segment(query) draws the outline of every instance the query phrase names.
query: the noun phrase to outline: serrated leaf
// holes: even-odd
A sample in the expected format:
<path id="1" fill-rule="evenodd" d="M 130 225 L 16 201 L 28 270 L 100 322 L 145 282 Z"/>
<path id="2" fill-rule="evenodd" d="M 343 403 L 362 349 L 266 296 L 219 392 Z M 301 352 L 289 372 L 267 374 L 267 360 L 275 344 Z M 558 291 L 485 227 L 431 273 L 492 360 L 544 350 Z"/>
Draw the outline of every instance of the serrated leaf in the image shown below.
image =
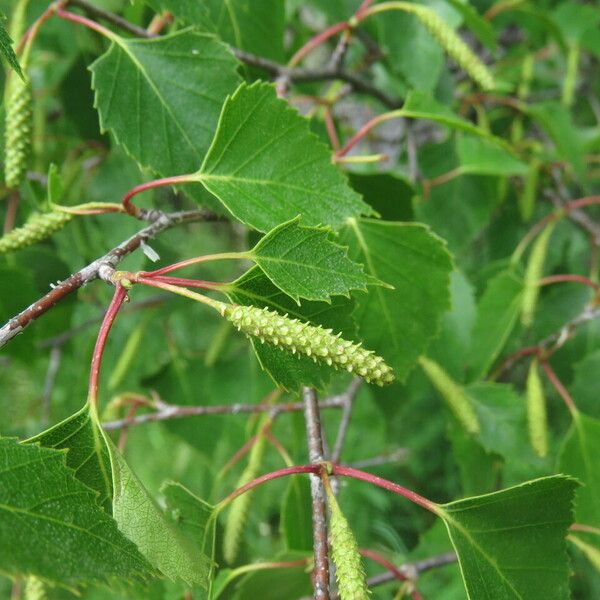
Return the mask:
<path id="1" fill-rule="evenodd" d="M 364 340 L 365 346 L 385 358 L 401 381 L 406 377 L 419 355 L 423 353 L 432 337 L 437 333 L 440 318 L 449 305 L 449 278 L 452 267 L 452 260 L 442 240 L 430 232 L 426 225 L 386 222 L 367 219 L 356 220 L 351 219 L 342 233 L 341 240 L 350 246 L 349 256 L 354 260 L 363 263 L 368 274 L 381 280 L 394 288 L 375 287 L 367 294 L 358 294 L 355 315 L 358 324 L 360 340 Z"/>
<path id="2" fill-rule="evenodd" d="M 566 600 L 569 596 L 569 565 L 566 550 L 565 534 L 573 520 L 572 503 L 577 483 L 572 479 L 562 476 L 553 476 L 532 481 L 497 492 L 449 503 L 441 506 L 439 515 L 443 518 L 458 557 L 466 589 L 470 599 L 489 598 L 508 600 Z"/>
<path id="3" fill-rule="evenodd" d="M 121 531 L 134 542 L 148 561 L 170 579 L 183 581 L 189 585 L 199 585 L 206 588 L 212 563 L 199 547 L 195 547 L 168 519 L 130 468 L 124 458 L 111 442 L 109 438 L 105 436 L 107 446 L 111 461 L 113 480 L 113 515 Z"/>
<path id="4" fill-rule="evenodd" d="M 528 171 L 528 165 L 517 158 L 505 148 L 488 140 L 477 137 L 464 135 L 457 139 L 457 152 L 460 164 L 459 169 L 462 174 L 491 175 L 497 176 L 526 175 Z"/>
<path id="5" fill-rule="evenodd" d="M 102 129 L 111 131 L 117 139 L 142 166 L 151 168 L 163 175 L 190 173 L 198 169 L 210 144 L 224 99 L 241 81 L 235 70 L 238 64 L 225 45 L 210 35 L 187 29 L 176 33 L 147 40 L 123 38 L 113 34 L 110 49 L 91 65 L 93 89 Z"/>
<path id="6" fill-rule="evenodd" d="M 4 16 L 0 11 L 0 52 L 4 58 L 15 72 L 23 79 L 24 76 L 16 55 L 12 46 L 12 40 L 5 26 L 5 20 Z"/>
<path id="7" fill-rule="evenodd" d="M 112 514 L 112 480 L 110 459 L 105 443 L 91 417 L 87 403 L 81 410 L 56 425 L 32 438 L 28 439 L 26 443 L 38 443 L 44 447 L 60 449 L 67 449 L 66 460 L 68 466 L 73 469 L 76 477 L 90 488 L 98 492 L 98 503 L 105 509 L 108 514 Z"/>
<path id="8" fill-rule="evenodd" d="M 477 307 L 477 314 L 472 336 L 472 344 L 468 358 L 471 380 L 481 379 L 485 375 L 504 346 L 520 314 L 523 289 L 523 280 L 510 270 L 506 270 L 495 276 L 489 283 Z"/>
<path id="9" fill-rule="evenodd" d="M 356 339 L 356 330 L 351 315 L 354 305 L 353 300 L 342 297 L 335 297 L 331 303 L 304 301 L 298 306 L 292 299 L 272 284 L 259 267 L 254 267 L 227 287 L 227 293 L 234 302 L 245 305 L 252 305 L 269 308 L 297 319 L 330 328 L 335 332 L 342 332 L 343 338 L 351 340 Z M 260 343 L 256 338 L 252 338 L 251 342 L 263 368 L 277 384 L 291 391 L 298 391 L 303 384 L 322 389 L 332 376 L 332 369 L 315 363 L 306 356 L 293 355 L 270 345 Z"/>
<path id="10" fill-rule="evenodd" d="M 326 228 L 300 226 L 298 218 L 280 225 L 267 233 L 251 251 L 251 257 L 276 286 L 299 303 L 300 298 L 318 301 L 328 301 L 332 295 L 348 295 L 349 291 L 361 289 L 366 291 L 367 276 L 363 271 L 362 266 L 350 260 L 347 255 L 347 249 L 335 243 L 329 236 L 330 231 Z"/>
<path id="11" fill-rule="evenodd" d="M 197 177 L 229 210 L 239 220 L 261 231 L 266 231 L 301 214 L 306 225 L 326 224 L 338 227 L 349 217 L 371 212 L 369 208 L 348 185 L 343 174 L 332 164 L 330 150 L 310 131 L 308 122 L 283 100 L 277 98 L 274 86 L 258 82 L 250 86 L 243 84 L 225 101 L 215 137 Z"/>
<path id="12" fill-rule="evenodd" d="M 573 422 L 565 440 L 559 459 L 559 466 L 562 471 L 577 478 L 584 485 L 577 491 L 576 510 L 577 522 L 600 528 L 600 420 L 576 411 L 573 415 Z"/>
<path id="13" fill-rule="evenodd" d="M 0 437 L 0 557 L 0 570 L 11 575 L 32 574 L 48 582 L 71 588 L 88 583 L 109 583 L 116 579 L 137 579 L 151 573 L 151 568 L 132 542 L 120 533 L 115 522 L 99 506 L 93 491 L 75 478 L 73 471 L 66 466 L 66 453 L 32 444 L 19 444 L 14 440 Z"/>

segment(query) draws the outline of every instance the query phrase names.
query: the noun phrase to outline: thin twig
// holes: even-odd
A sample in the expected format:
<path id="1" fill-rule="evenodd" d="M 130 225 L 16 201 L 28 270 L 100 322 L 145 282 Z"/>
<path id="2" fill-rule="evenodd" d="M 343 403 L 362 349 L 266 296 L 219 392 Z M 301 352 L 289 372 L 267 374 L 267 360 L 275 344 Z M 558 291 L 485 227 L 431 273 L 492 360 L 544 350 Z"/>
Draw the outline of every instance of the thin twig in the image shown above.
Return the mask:
<path id="1" fill-rule="evenodd" d="M 318 475 L 310 474 L 312 506 L 314 557 L 313 582 L 314 590 L 314 600 L 330 600 L 329 583 L 329 553 L 328 548 L 325 492 L 322 480 Z M 310 463 L 314 465 L 321 463 L 324 459 L 323 444 L 319 408 L 317 395 L 314 389 L 304 388 L 303 393 L 304 410 L 307 434 L 308 450 Z"/>
<path id="2" fill-rule="evenodd" d="M 393 451 L 376 456 L 351 463 L 346 465 L 356 469 L 364 469 L 395 463 L 402 462 L 408 457 L 409 449 L 400 447 Z"/>
<path id="3" fill-rule="evenodd" d="M 103 423 L 103 428 L 108 431 L 148 423 L 196 416 L 230 414 L 253 414 L 266 412 L 277 413 L 296 412 L 304 410 L 304 402 L 293 402 L 274 405 L 270 403 L 250 404 L 236 404 L 213 406 L 196 406 L 174 405 L 161 402 L 159 406 L 159 410 L 155 412 Z M 319 409 L 340 408 L 344 406 L 337 396 L 319 402 Z"/>
<path id="4" fill-rule="evenodd" d="M 153 33 L 128 21 L 122 17 L 116 14 L 103 9 L 85 0 L 69 0 L 67 5 L 80 8 L 90 16 L 94 18 L 103 20 L 137 37 L 149 38 L 156 37 Z"/>
<path id="5" fill-rule="evenodd" d="M 350 423 L 350 422 L 354 400 L 359 390 L 363 380 L 357 377 L 353 379 L 343 398 L 344 403 L 341 420 L 333 450 L 330 456 L 330 460 L 335 463 L 339 462 Z"/>
<path id="6" fill-rule="evenodd" d="M 158 212 L 158 218 L 150 225 L 141 230 L 120 244 L 102 257 L 96 260 L 58 284 L 40 299 L 7 322 L 0 330 L 0 348 L 25 329 L 28 325 L 70 294 L 80 288 L 85 284 L 101 277 L 102 269 L 115 268 L 123 258 L 138 248 L 144 240 L 144 242 L 161 232 L 178 224 L 197 221 L 213 221 L 221 219 L 216 215 L 203 209 L 180 212 L 168 214 Z"/>

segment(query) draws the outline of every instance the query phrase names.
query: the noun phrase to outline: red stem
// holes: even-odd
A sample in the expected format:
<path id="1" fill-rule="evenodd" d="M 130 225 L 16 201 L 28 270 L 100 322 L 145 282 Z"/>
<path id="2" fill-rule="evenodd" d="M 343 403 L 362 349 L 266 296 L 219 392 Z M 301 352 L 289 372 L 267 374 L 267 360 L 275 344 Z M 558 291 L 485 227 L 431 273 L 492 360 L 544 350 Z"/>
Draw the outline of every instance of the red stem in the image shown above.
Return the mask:
<path id="1" fill-rule="evenodd" d="M 402 496 L 422 507 L 437 515 L 439 514 L 438 506 L 437 504 L 402 486 L 369 473 L 350 467 L 343 466 L 336 464 L 328 463 L 331 470 L 331 474 L 337 476 L 345 476 L 364 481 L 383 488 Z M 318 475 L 325 466 L 320 464 L 310 464 L 308 465 L 301 465 L 280 469 L 261 476 L 255 479 L 235 490 L 218 503 L 219 505 L 231 502 L 244 493 L 262 484 L 272 480 L 290 475 L 306 473 Z"/>
<path id="2" fill-rule="evenodd" d="M 41 27 L 49 18 L 53 16 L 59 7 L 66 3 L 66 0 L 59 2 L 51 3 L 35 22 L 30 26 L 21 39 L 15 51 L 17 55 L 21 53 L 25 45 L 31 37 L 32 43 Z"/>
<path id="3" fill-rule="evenodd" d="M 538 281 L 538 285 L 542 286 L 555 283 L 566 282 L 575 282 L 583 284 L 588 286 L 596 290 L 600 289 L 600 285 L 594 282 L 590 279 L 584 276 L 572 274 L 561 274 L 549 276 L 542 278 Z"/>
<path id="4" fill-rule="evenodd" d="M 154 281 L 175 285 L 204 289 L 218 289 L 221 285 L 220 283 L 207 281 L 165 276 L 151 276 L 147 274 L 143 279 L 151 279 Z"/>
<path id="5" fill-rule="evenodd" d="M 324 119 L 329 139 L 333 148 L 336 153 L 339 152 L 340 144 L 336 129 L 331 110 L 332 109 L 328 106 L 324 108 Z"/>
<path id="6" fill-rule="evenodd" d="M 88 400 L 95 411 L 97 408 L 99 375 L 104 351 L 108 335 L 120 308 L 127 296 L 127 290 L 119 283 L 117 283 L 114 295 L 106 312 L 99 331 L 94 349 L 91 363 L 88 392 Z"/>
<path id="7" fill-rule="evenodd" d="M 350 467 L 332 464 L 332 474 L 338 476 L 346 476 L 365 481 L 393 492 L 402 496 L 430 511 L 438 515 L 437 504 L 410 490 L 393 482 L 384 479 L 372 474 Z"/>
<path id="8" fill-rule="evenodd" d="M 55 11 L 57 16 L 65 20 L 82 25 L 100 34 L 109 39 L 114 39 L 114 34 L 109 29 L 92 20 L 80 15 L 59 8 Z"/>
<path id="9" fill-rule="evenodd" d="M 384 113 L 373 118 L 363 125 L 346 143 L 336 154 L 336 157 L 340 157 L 344 156 L 360 141 L 375 127 L 381 123 L 391 119 L 389 113 Z M 393 118 L 400 118 L 401 115 L 399 115 Z"/>
<path id="10" fill-rule="evenodd" d="M 308 54 L 315 48 L 322 44 L 328 39 L 341 32 L 349 28 L 349 25 L 347 21 L 342 21 L 329 27 L 312 38 L 293 55 L 288 64 L 290 68 L 296 65 Z"/>
<path id="11" fill-rule="evenodd" d="M 361 548 L 359 551 L 362 556 L 369 558 L 382 566 L 393 574 L 395 578 L 402 581 L 406 581 L 408 578 L 405 574 L 396 567 L 393 563 L 377 552 L 369 549 L 365 549 Z"/>
<path id="12" fill-rule="evenodd" d="M 369 7 L 374 1 L 375 0 L 363 0 L 363 1 L 355 13 L 356 18 L 360 20 L 363 14 Z"/>
<path id="13" fill-rule="evenodd" d="M 570 412 L 573 414 L 577 413 L 577 409 L 575 404 L 573 400 L 563 385 L 554 371 L 551 367 L 548 362 L 544 361 L 540 363 L 546 374 L 548 378 L 559 394 L 565 403 Z"/>
<path id="14" fill-rule="evenodd" d="M 127 192 L 123 198 L 122 202 L 124 208 L 127 213 L 135 217 L 139 217 L 139 208 L 131 203 L 131 199 L 136 195 L 144 191 L 160 187 L 182 183 L 188 183 L 196 181 L 193 174 L 185 174 L 187 175 L 173 176 L 158 179 L 138 185 Z"/>
<path id="15" fill-rule="evenodd" d="M 288 467 L 271 472 L 259 477 L 237 489 L 219 502 L 219 505 L 230 502 L 244 493 L 262 484 L 272 480 L 290 475 L 305 473 L 317 474 L 321 470 L 321 465 L 300 465 L 298 466 Z"/>

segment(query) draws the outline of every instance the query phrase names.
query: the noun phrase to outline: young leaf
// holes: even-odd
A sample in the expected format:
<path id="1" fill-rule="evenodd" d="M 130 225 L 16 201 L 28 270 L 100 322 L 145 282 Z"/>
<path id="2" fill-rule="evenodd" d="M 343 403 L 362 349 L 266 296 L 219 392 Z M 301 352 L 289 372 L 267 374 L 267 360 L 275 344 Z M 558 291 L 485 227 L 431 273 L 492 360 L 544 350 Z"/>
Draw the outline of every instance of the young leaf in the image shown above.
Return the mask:
<path id="1" fill-rule="evenodd" d="M 355 314 L 359 327 L 360 339 L 364 340 L 366 346 L 384 357 L 394 369 L 398 379 L 403 380 L 437 331 L 442 314 L 449 306 L 449 278 L 452 267 L 452 260 L 442 240 L 430 232 L 427 227 L 420 225 L 378 221 L 367 219 L 356 220 L 352 218 L 342 233 L 342 241 L 350 246 L 349 255 L 355 261 L 364 263 L 368 274 L 391 285 L 393 289 L 376 287 L 367 295 L 357 295 L 357 307 Z"/>
<path id="2" fill-rule="evenodd" d="M 121 531 L 134 542 L 151 564 L 172 580 L 181 580 L 190 585 L 208 586 L 211 562 L 199 546 L 194 546 L 168 519 L 130 468 L 121 454 L 104 433 L 111 462 L 113 481 L 113 515 Z"/>
<path id="3" fill-rule="evenodd" d="M 85 405 L 82 409 L 66 419 L 34 437 L 27 440 L 26 443 L 37 443 L 45 447 L 68 450 L 66 457 L 67 466 L 71 468 L 78 479 L 92 489 L 98 492 L 97 502 L 105 509 L 108 514 L 112 514 L 112 480 L 110 460 L 106 445 L 91 417 L 88 405 Z"/>
<path id="4" fill-rule="evenodd" d="M 250 86 L 242 84 L 224 104 L 215 138 L 197 176 L 207 189 L 220 199 L 233 215 L 244 223 L 261 231 L 266 231 L 300 214 L 307 225 L 327 224 L 338 228 L 347 218 L 370 212 L 369 208 L 348 185 L 342 173 L 332 164 L 330 150 L 310 131 L 308 122 L 284 101 L 278 98 L 272 85 L 258 82 Z"/>
<path id="5" fill-rule="evenodd" d="M 5 16 L 0 12 L 0 52 L 4 58 L 22 79 L 24 78 L 22 71 L 15 53 L 12 46 L 12 40 L 5 26 Z"/>
<path id="6" fill-rule="evenodd" d="M 280 225 L 265 235 L 253 249 L 250 257 L 263 271 L 276 286 L 299 303 L 299 299 L 328 301 L 331 295 L 347 295 L 350 290 L 366 290 L 367 276 L 363 271 L 363 267 L 347 258 L 347 250 L 329 239 L 329 230 L 325 228 L 299 226 L 298 218 Z"/>
<path id="7" fill-rule="evenodd" d="M 440 506 L 439 516 L 443 519 L 458 557 L 467 593 L 470 598 L 498 598 L 520 600 L 566 600 L 569 596 L 569 565 L 566 550 L 565 534 L 573 521 L 572 506 L 574 493 L 577 486 L 575 480 L 562 476 L 553 476 L 535 480 L 497 492 L 461 500 Z"/>
<path id="8" fill-rule="evenodd" d="M 11 575 L 30 574 L 57 585 L 73 588 L 86 583 L 109 583 L 115 579 L 137 579 L 149 575 L 152 569 L 133 543 L 124 537 L 113 520 L 98 505 L 94 492 L 75 478 L 73 471 L 66 466 L 66 453 L 32 444 L 20 444 L 11 439 L 0 438 L 0 561 L 0 570 Z"/>
<path id="9" fill-rule="evenodd" d="M 559 466 L 562 471 L 579 479 L 583 484 L 582 488 L 578 490 L 576 504 L 576 512 L 577 522 L 582 523 L 600 528 L 600 463 L 598 459 L 600 455 L 600 420 L 588 416 L 577 411 L 573 416 L 573 422 L 566 439 L 559 458 Z"/>
<path id="10" fill-rule="evenodd" d="M 477 314 L 472 336 L 472 344 L 468 359 L 471 375 L 470 380 L 480 380 L 487 372 L 499 353 L 502 349 L 516 322 L 521 309 L 523 286 L 522 279 L 508 269 L 500 273 L 490 281 L 478 305 Z"/>
<path id="11" fill-rule="evenodd" d="M 224 45 L 212 36 L 192 30 L 186 30 L 148 40 L 123 38 L 113 34 L 110 49 L 91 65 L 93 89 L 102 129 L 111 131 L 117 139 L 143 167 L 150 167 L 164 176 L 194 172 L 203 159 L 216 127 L 221 106 L 227 94 L 234 90 L 240 80 L 236 72 L 237 62 Z"/>

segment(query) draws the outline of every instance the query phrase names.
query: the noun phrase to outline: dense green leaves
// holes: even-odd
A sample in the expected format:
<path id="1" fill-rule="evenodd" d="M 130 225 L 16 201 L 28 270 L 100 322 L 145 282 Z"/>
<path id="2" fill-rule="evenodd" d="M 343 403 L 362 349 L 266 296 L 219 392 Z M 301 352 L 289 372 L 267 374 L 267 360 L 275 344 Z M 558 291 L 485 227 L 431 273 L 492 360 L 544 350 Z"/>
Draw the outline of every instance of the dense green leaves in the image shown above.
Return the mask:
<path id="1" fill-rule="evenodd" d="M 376 287 L 367 295 L 357 295 L 357 307 L 355 314 L 361 339 L 365 339 L 365 345 L 384 357 L 394 369 L 398 378 L 404 379 L 418 357 L 426 348 L 430 340 L 437 332 L 439 320 L 449 304 L 449 275 L 452 268 L 452 262 L 443 242 L 422 225 L 362 220 L 350 220 L 342 234 L 342 240 L 350 246 L 349 256 L 356 261 L 364 263 L 366 272 L 393 287 Z"/>
<path id="2" fill-rule="evenodd" d="M 237 62 L 224 45 L 213 37 L 193 30 L 184 30 L 173 34 L 150 40 L 126 39 L 113 35 L 110 49 L 91 66 L 101 127 L 112 132 L 119 141 L 140 165 L 151 168 L 164 176 L 194 172 L 201 163 L 212 139 L 223 100 L 239 84 L 239 77 L 236 73 Z"/>
<path id="3" fill-rule="evenodd" d="M 224 104 L 216 135 L 197 176 L 211 193 L 217 196 L 236 218 L 256 229 L 266 231 L 301 214 L 305 225 L 328 224 L 338 228 L 347 218 L 370 212 L 369 208 L 347 184 L 343 175 L 331 162 L 329 150 L 309 131 L 308 123 L 284 101 L 277 98 L 274 86 L 257 83 L 250 86 L 242 85 Z"/>
<path id="4" fill-rule="evenodd" d="M 565 534 L 573 520 L 572 505 L 576 482 L 566 477 L 556 476 L 536 480 L 498 492 L 457 501 L 442 506 L 440 515 L 444 520 L 459 558 L 461 570 L 469 597 L 476 598 L 545 600 L 564 599 L 569 597 L 568 584 L 569 568 L 566 550 Z"/>
<path id="5" fill-rule="evenodd" d="M 255 246 L 251 253 L 252 258 L 275 285 L 298 302 L 300 298 L 311 300 L 328 300 L 331 295 L 348 295 L 348 291 L 360 289 L 366 291 L 367 276 L 363 272 L 362 267 L 348 259 L 345 249 L 330 239 L 329 229 L 313 227 L 301 227 L 296 219 L 283 224 L 272 230 Z"/>
<path id="6" fill-rule="evenodd" d="M 25 573 L 35 575 L 48 582 L 71 587 L 94 582 L 108 583 L 116 579 L 134 579 L 151 574 L 151 568 L 133 544 L 120 533 L 116 524 L 98 505 L 93 491 L 75 478 L 74 471 L 67 467 L 65 453 L 31 444 L 27 446 L 5 438 L 0 441 L 0 569 L 13 575 Z"/>

